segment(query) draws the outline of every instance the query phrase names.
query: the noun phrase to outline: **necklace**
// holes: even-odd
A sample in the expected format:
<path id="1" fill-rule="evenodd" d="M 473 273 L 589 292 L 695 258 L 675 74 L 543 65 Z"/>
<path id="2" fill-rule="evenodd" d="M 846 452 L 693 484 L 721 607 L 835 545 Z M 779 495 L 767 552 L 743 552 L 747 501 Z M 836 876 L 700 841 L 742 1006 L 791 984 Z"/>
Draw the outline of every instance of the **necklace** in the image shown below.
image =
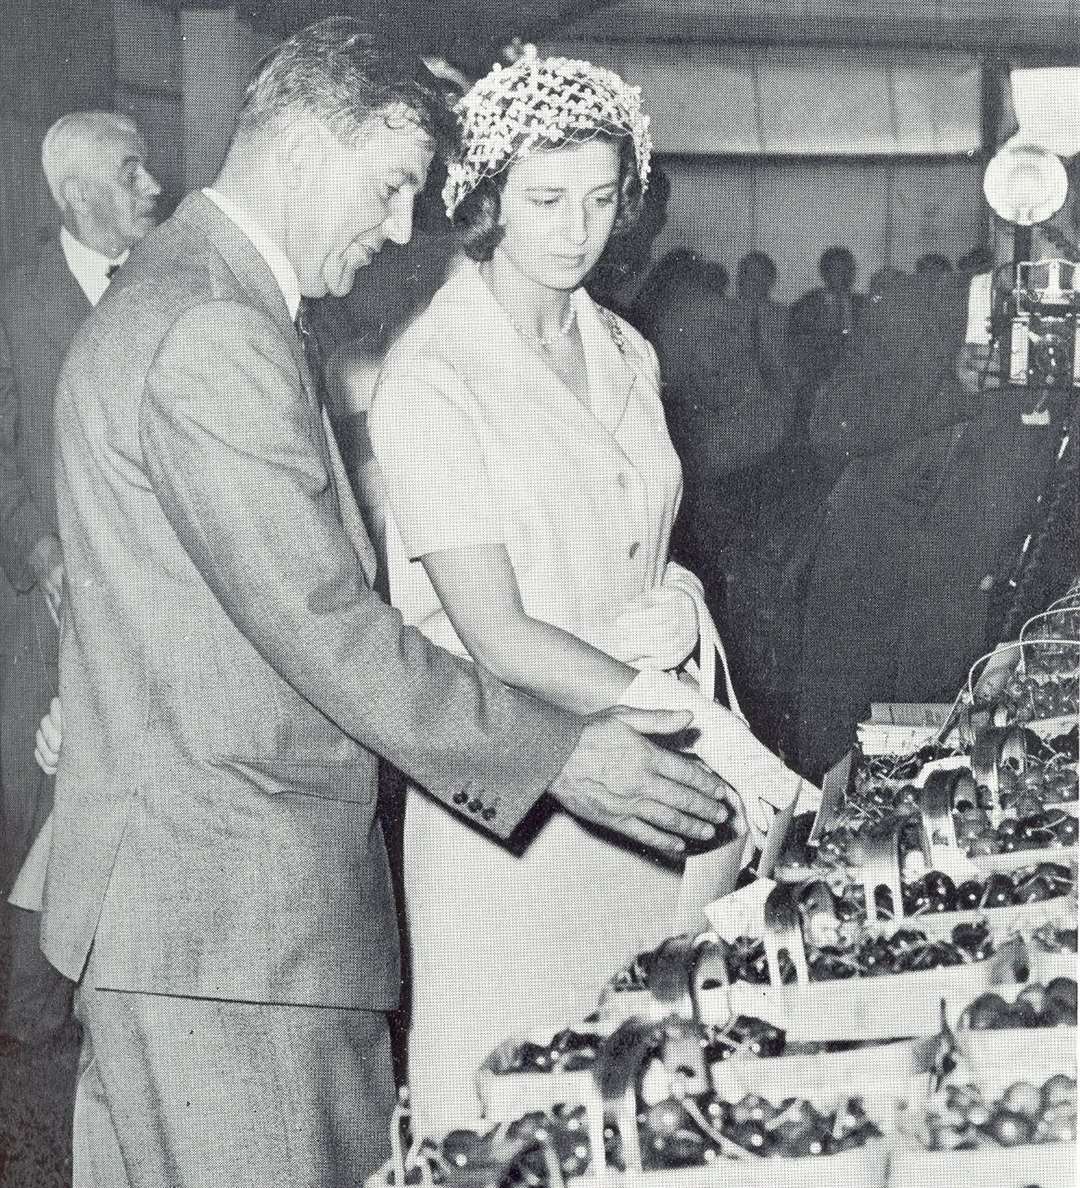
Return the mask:
<path id="1" fill-rule="evenodd" d="M 507 312 L 507 317 L 515 331 L 529 342 L 540 349 L 545 350 L 570 333 L 576 322 L 576 310 L 571 306 L 564 322 L 556 331 L 547 336 L 536 336 L 523 329 Z"/>

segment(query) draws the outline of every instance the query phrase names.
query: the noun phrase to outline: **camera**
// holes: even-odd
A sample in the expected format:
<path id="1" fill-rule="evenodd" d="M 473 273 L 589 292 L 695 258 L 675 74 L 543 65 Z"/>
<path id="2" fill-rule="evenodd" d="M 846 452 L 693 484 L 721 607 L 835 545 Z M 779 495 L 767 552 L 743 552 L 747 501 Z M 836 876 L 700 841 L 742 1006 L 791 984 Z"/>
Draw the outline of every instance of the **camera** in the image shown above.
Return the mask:
<path id="1" fill-rule="evenodd" d="M 1011 386 L 1058 390 L 1080 388 L 1080 300 L 1078 264 L 1062 259 L 1019 262 L 1011 267 L 1012 287 L 995 287 L 990 336 L 999 343 L 1001 380 Z"/>

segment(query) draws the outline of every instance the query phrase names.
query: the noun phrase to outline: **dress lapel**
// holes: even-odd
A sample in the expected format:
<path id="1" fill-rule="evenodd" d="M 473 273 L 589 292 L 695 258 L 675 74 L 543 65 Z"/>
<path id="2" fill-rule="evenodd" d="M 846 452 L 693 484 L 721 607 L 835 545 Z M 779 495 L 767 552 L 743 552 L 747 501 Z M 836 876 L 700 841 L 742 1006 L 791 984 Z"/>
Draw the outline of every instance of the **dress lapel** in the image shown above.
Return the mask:
<path id="1" fill-rule="evenodd" d="M 621 351 L 605 315 L 581 289 L 573 296 L 589 372 L 590 408 L 586 408 L 536 352 L 529 347 L 491 293 L 475 265 L 466 265 L 435 297 L 454 345 L 455 359 L 464 366 L 469 386 L 506 392 L 508 400 L 540 401 L 557 417 L 575 427 L 578 441 L 606 454 L 615 449 L 628 462 L 615 436 L 637 377 L 624 345 Z M 612 319 L 616 332 L 619 324 Z"/>

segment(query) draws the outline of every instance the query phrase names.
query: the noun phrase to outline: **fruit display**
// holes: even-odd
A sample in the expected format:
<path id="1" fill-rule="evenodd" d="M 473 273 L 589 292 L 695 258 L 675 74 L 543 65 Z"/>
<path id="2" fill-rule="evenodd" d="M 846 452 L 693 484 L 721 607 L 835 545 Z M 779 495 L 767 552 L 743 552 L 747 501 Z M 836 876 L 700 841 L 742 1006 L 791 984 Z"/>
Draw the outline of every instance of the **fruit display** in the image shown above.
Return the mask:
<path id="1" fill-rule="evenodd" d="M 1012 1002 L 1008 1002 L 1000 994 L 990 991 L 983 993 L 966 1008 L 960 1018 L 960 1027 L 974 1031 L 1065 1026 L 1077 1026 L 1077 984 L 1074 978 L 1060 977 L 1052 980 L 1044 986 L 1036 982 L 1023 987 Z"/>
<path id="2" fill-rule="evenodd" d="M 665 1170 L 711 1164 L 719 1160 L 752 1158 L 807 1159 L 857 1150 L 882 1133 L 868 1115 L 861 1099 L 855 1097 L 827 1110 L 795 1096 L 774 1105 L 759 1094 L 749 1094 L 732 1103 L 713 1093 L 677 1099 L 668 1099 L 638 1112 L 637 1125 L 642 1167 L 646 1170 Z"/>
<path id="3" fill-rule="evenodd" d="M 558 1105 L 549 1111 L 532 1111 L 511 1122 L 455 1129 L 438 1139 L 424 1138 L 406 1156 L 400 1155 L 367 1183 L 372 1188 L 376 1185 L 444 1185 L 448 1188 L 560 1188 L 585 1174 L 590 1165 L 591 1153 L 585 1107 L 564 1108 Z"/>
<path id="4" fill-rule="evenodd" d="M 996 946 L 991 928 L 985 921 L 956 923 L 948 936 L 931 936 L 916 928 L 897 928 L 884 932 L 855 923 L 841 929 L 829 943 L 806 943 L 806 958 L 809 975 L 812 982 L 919 972 L 980 962 L 993 955 Z M 730 944 L 715 942 L 724 955 L 728 983 L 744 982 L 766 986 L 771 981 L 764 939 L 743 935 Z M 615 991 L 640 991 L 646 987 L 639 973 L 649 962 L 650 954 L 643 954 L 613 979 L 611 985 Z M 781 951 L 779 962 L 782 985 L 796 982 L 796 970 L 792 957 Z M 705 990 L 718 988 L 715 980 L 702 983 Z"/>
<path id="5" fill-rule="evenodd" d="M 988 1100 L 976 1085 L 947 1084 L 928 1101 L 925 1117 L 925 1129 L 915 1133 L 929 1151 L 947 1151 L 973 1149 L 984 1146 L 1009 1147 L 1048 1142 L 1074 1142 L 1076 1137 L 1076 1078 L 1060 1072 L 1039 1085 L 1023 1079 L 1014 1081 L 997 1100 Z"/>
<path id="6" fill-rule="evenodd" d="M 930 1183 L 976 1188 L 1071 1188 L 1075 1184 L 1077 975 L 1077 861 L 1080 836 L 1079 605 L 1038 615 L 1006 651 L 975 681 L 974 673 L 954 706 L 891 707 L 874 720 L 898 726 L 866 746 L 904 746 L 901 726 L 923 714 L 939 738 L 908 755 L 854 755 L 829 773 L 819 810 L 793 818 L 771 880 L 744 871 L 731 898 L 708 906 L 711 932 L 669 938 L 614 972 L 591 1015 L 501 1043 L 474 1077 L 486 1120 L 410 1142 L 392 1132 L 395 1160 L 367 1188 L 425 1184 L 470 1188 L 921 1188 Z"/>

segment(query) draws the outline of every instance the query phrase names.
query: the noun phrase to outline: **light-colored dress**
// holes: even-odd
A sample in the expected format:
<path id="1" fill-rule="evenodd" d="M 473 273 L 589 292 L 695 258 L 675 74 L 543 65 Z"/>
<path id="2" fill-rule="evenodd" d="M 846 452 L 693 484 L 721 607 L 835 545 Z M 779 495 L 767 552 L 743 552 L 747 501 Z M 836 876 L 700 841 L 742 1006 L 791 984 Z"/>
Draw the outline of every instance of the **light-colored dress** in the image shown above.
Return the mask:
<path id="1" fill-rule="evenodd" d="M 629 602 L 661 582 L 680 491 L 680 466 L 664 425 L 655 352 L 634 330 L 578 292 L 573 299 L 588 367 L 588 409 L 516 332 L 474 266 L 467 265 L 444 286 L 391 352 L 379 380 L 371 413 L 372 438 L 391 509 L 388 546 L 391 600 L 430 640 L 466 655 L 418 559 L 431 551 L 502 542 L 508 551 L 526 611 L 610 652 L 614 619 Z M 595 1007 L 601 986 L 628 958 L 671 934 L 680 872 L 595 833 L 559 810 L 545 818 L 520 853 L 507 849 L 416 789 L 408 797 L 405 830 L 405 884 L 412 959 L 413 997 L 408 1076 L 420 1128 L 476 1115 L 473 1072 L 498 1043 L 532 1028 L 581 1018 Z"/>

